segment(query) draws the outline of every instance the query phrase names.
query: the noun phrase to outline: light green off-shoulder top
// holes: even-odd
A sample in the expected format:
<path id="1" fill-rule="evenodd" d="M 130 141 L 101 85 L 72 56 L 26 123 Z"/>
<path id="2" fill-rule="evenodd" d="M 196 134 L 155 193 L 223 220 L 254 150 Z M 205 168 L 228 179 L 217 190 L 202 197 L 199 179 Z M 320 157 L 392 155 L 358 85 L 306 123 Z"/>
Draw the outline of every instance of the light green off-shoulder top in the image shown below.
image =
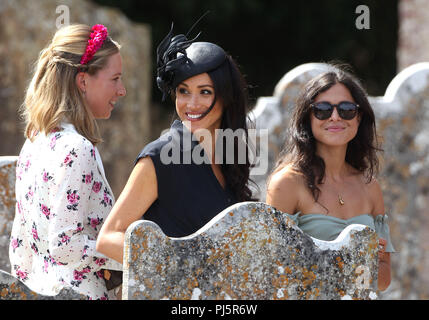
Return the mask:
<path id="1" fill-rule="evenodd" d="M 368 226 L 376 232 L 379 237 L 384 239 L 387 241 L 386 252 L 396 252 L 391 242 L 390 235 L 390 230 L 387 221 L 387 215 L 378 215 L 374 218 L 371 214 L 364 214 L 353 217 L 349 219 L 344 219 L 322 214 L 306 214 L 304 215 L 299 212 L 293 215 L 287 214 L 291 219 L 295 221 L 300 229 L 305 233 L 314 238 L 326 241 L 331 241 L 336 239 L 343 229 L 352 224 L 360 224 Z"/>

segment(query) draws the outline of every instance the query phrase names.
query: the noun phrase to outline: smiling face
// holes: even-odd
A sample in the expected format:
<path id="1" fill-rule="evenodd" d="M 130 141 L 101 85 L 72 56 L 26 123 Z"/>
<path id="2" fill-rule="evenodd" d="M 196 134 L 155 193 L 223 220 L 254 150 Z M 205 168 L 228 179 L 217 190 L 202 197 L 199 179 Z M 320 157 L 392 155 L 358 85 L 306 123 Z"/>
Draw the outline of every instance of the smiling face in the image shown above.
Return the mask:
<path id="1" fill-rule="evenodd" d="M 116 53 L 109 57 L 106 66 L 93 75 L 86 73 L 84 74 L 85 78 L 85 97 L 89 108 L 95 119 L 106 119 L 110 118 L 111 112 L 119 97 L 125 96 L 126 92 L 122 82 L 122 60 L 120 54 Z"/>
<path id="2" fill-rule="evenodd" d="M 312 132 L 317 142 L 318 146 L 322 145 L 331 146 L 344 146 L 356 136 L 360 121 L 360 114 L 350 120 L 344 120 L 339 115 L 335 107 L 332 114 L 327 120 L 318 120 L 311 111 L 310 119 Z M 350 92 L 347 87 L 340 83 L 337 83 L 327 90 L 318 94 L 314 100 L 314 103 L 325 101 L 334 104 L 344 101 L 355 102 Z"/>
<path id="3" fill-rule="evenodd" d="M 179 117 L 184 123 L 191 126 L 189 131 L 194 132 L 198 129 L 207 129 L 213 134 L 215 129 L 219 129 L 221 124 L 223 111 L 223 106 L 218 98 L 211 111 L 207 112 L 214 101 L 215 95 L 214 86 L 210 76 L 206 73 L 202 73 L 185 80 L 178 85 L 176 89 L 176 110 Z"/>

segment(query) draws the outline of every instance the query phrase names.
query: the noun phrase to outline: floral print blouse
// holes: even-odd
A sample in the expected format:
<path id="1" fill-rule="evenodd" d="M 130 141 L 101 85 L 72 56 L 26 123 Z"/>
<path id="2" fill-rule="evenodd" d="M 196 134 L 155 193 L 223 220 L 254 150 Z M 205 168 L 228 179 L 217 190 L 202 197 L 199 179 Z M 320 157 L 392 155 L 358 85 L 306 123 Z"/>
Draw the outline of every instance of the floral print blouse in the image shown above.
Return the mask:
<path id="1" fill-rule="evenodd" d="M 99 153 L 89 140 L 78 134 L 73 125 L 64 122 L 59 130 L 46 135 L 39 133 L 32 143 L 28 138 L 20 153 L 16 169 L 16 211 L 11 236 L 9 255 L 12 269 L 11 273 L 26 284 L 31 290 L 46 295 L 56 295 L 65 286 L 71 287 L 79 293 L 86 295 L 88 299 L 115 299 L 113 292 L 107 290 L 101 269 L 122 270 L 122 265 L 96 251 L 96 239 L 102 225 L 111 209 L 114 202 L 114 197 L 106 178 Z"/>

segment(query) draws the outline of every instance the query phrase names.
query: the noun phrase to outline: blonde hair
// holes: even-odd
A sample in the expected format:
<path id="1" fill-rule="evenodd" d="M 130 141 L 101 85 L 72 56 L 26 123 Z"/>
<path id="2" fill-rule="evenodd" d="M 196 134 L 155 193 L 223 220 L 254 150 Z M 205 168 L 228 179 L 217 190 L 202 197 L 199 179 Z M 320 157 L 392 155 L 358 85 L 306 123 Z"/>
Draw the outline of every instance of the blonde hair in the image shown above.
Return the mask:
<path id="1" fill-rule="evenodd" d="M 83 24 L 76 24 L 61 28 L 55 34 L 50 44 L 41 51 L 34 70 L 34 74 L 28 87 L 21 111 L 26 123 L 25 136 L 32 141 L 38 132 L 48 133 L 59 127 L 61 121 L 66 120 L 74 125 L 77 131 L 95 145 L 102 141 L 97 124 L 85 101 L 83 94 L 76 84 L 76 76 L 79 71 L 87 72 L 91 75 L 94 75 L 107 64 L 108 57 L 119 52 L 120 46 L 108 36 L 100 48 L 86 65 L 81 65 L 80 60 L 85 51 L 88 40 L 91 33 L 91 27 Z"/>

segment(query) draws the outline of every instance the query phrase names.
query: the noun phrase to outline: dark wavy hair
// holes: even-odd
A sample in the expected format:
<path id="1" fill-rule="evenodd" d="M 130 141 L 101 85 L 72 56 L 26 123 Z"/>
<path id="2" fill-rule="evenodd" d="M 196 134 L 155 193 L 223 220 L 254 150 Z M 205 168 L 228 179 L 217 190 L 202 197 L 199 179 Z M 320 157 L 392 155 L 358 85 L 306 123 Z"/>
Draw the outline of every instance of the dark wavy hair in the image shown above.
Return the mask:
<path id="1" fill-rule="evenodd" d="M 318 185 L 322 183 L 325 175 L 325 164 L 323 159 L 316 154 L 316 141 L 312 133 L 310 120 L 311 110 L 310 105 L 319 94 L 327 90 L 337 83 L 343 84 L 350 92 L 354 100 L 359 106 L 359 114 L 361 119 L 356 136 L 348 143 L 345 161 L 354 168 L 363 173 L 368 184 L 379 171 L 378 151 L 382 151 L 377 138 L 374 112 L 368 100 L 366 92 L 356 77 L 342 67 L 332 66 L 332 69 L 317 76 L 308 82 L 301 91 L 297 99 L 296 105 L 290 123 L 288 139 L 273 169 L 273 173 L 290 164 L 296 170 L 304 176 L 306 183 L 316 202 L 321 194 Z"/>
<path id="2" fill-rule="evenodd" d="M 215 95 L 212 105 L 218 100 L 222 102 L 223 106 L 223 111 L 220 128 L 218 129 L 230 129 L 233 131 L 240 129 L 244 129 L 246 145 L 248 140 L 248 123 L 252 123 L 247 115 L 250 110 L 249 106 L 248 85 L 234 60 L 231 56 L 227 55 L 225 60 L 220 66 L 213 70 L 207 72 L 213 82 Z M 232 161 L 226 161 L 227 153 L 227 147 L 225 143 L 221 144 L 218 140 L 216 144 L 223 145 L 223 156 L 221 168 L 222 173 L 228 186 L 232 191 L 238 202 L 256 200 L 252 198 L 252 192 L 248 184 L 253 182 L 250 178 L 250 169 L 252 166 L 249 160 L 248 148 L 246 148 L 246 163 L 241 163 L 238 161 L 239 155 L 238 153 L 240 149 L 238 145 L 241 142 L 234 138 L 234 159 L 233 163 L 228 163 Z M 174 101 L 175 97 L 175 90 L 171 90 L 171 99 Z M 177 119 L 177 113 L 173 116 Z"/>
<path id="3" fill-rule="evenodd" d="M 247 116 L 249 110 L 248 97 L 248 87 L 246 82 L 237 65 L 230 55 L 227 58 L 221 66 L 208 73 L 214 84 L 215 99 L 220 99 L 224 109 L 220 129 L 231 129 L 234 131 L 238 129 L 243 129 L 246 136 L 242 137 L 248 142 L 248 122 L 251 122 Z M 224 149 L 221 169 L 228 185 L 234 193 L 236 198 L 239 202 L 252 200 L 252 192 L 249 187 L 250 177 L 249 179 L 251 165 L 249 161 L 248 148 L 246 148 L 246 164 L 240 164 L 238 160 L 239 153 L 238 141 L 234 138 L 234 159 L 233 164 L 228 164 L 226 160 L 226 145 L 223 144 Z"/>

